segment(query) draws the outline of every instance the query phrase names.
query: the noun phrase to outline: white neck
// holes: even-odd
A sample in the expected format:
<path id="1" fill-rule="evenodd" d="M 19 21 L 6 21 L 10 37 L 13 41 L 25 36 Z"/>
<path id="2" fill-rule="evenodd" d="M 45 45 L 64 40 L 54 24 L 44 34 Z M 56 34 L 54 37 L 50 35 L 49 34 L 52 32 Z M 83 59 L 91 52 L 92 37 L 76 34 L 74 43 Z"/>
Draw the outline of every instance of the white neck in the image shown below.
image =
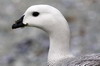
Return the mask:
<path id="1" fill-rule="evenodd" d="M 69 39 L 70 35 L 69 27 L 65 19 L 64 20 L 64 21 L 60 23 L 58 21 L 58 25 L 57 23 L 54 27 L 53 25 L 53 29 L 51 33 L 50 35 L 49 33 L 50 39 L 50 45 L 48 57 L 48 62 L 49 64 L 54 63 L 62 59 L 72 57 L 71 53 L 70 55 L 69 46 L 69 41 L 70 37 Z"/>

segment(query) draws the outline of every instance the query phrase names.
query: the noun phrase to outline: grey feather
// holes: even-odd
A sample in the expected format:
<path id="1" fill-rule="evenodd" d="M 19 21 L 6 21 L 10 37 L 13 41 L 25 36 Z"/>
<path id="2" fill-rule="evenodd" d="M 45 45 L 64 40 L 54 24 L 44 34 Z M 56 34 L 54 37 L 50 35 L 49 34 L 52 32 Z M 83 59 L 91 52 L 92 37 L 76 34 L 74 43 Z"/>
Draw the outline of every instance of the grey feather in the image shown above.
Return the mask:
<path id="1" fill-rule="evenodd" d="M 67 58 L 59 61 L 52 65 L 48 65 L 51 66 L 100 66 L 100 54 L 92 54 L 90 55 L 82 56 L 75 58 Z"/>

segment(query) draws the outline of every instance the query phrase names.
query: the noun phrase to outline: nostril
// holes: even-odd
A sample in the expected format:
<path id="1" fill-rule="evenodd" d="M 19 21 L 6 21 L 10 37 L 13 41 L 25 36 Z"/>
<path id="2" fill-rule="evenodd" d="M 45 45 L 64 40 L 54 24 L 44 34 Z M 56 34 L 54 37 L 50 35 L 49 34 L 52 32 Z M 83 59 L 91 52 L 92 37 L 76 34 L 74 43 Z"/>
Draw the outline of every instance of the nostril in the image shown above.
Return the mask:
<path id="1" fill-rule="evenodd" d="M 14 22 L 17 24 L 18 24 L 22 21 L 20 20 L 18 20 Z"/>

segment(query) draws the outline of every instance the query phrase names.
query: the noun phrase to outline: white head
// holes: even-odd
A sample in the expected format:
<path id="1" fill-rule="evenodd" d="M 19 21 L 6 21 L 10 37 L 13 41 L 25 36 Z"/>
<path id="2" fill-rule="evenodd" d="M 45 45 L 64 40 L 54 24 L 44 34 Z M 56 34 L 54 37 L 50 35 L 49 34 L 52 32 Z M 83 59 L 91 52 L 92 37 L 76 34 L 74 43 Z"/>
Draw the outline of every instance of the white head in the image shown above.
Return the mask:
<path id="1" fill-rule="evenodd" d="M 28 26 L 37 27 L 42 29 L 48 32 L 49 30 L 49 32 L 53 29 L 55 28 L 53 27 L 54 28 L 51 27 L 56 25 L 58 24 L 57 22 L 59 22 L 60 18 L 61 20 L 63 16 L 62 15 L 60 12 L 60 11 L 53 7 L 48 5 L 35 5 L 30 7 L 26 10 L 26 11 L 22 17 L 23 18 L 21 18 L 15 22 L 18 24 L 16 26 L 15 23 L 12 27 L 13 29 L 26 26 L 27 25 Z M 20 25 L 21 26 L 18 25 L 19 23 Z M 60 24 L 61 24 L 60 22 L 59 25 Z M 59 17 L 60 16 L 62 17 Z"/>
<path id="2" fill-rule="evenodd" d="M 48 60 L 53 63 L 55 61 L 57 61 L 66 57 L 71 57 L 73 56 L 68 53 L 70 53 L 69 50 L 69 34 L 70 30 L 69 32 L 69 27 L 66 20 L 65 19 L 59 10 L 51 6 L 47 5 L 35 5 L 30 7 L 29 7 L 24 14 L 19 20 L 17 20 L 15 24 L 13 24 L 12 28 L 15 29 L 21 27 L 29 26 L 34 27 L 40 28 L 41 29 L 47 32 L 48 34 L 49 32 L 50 40 L 50 47 L 48 56 Z"/>

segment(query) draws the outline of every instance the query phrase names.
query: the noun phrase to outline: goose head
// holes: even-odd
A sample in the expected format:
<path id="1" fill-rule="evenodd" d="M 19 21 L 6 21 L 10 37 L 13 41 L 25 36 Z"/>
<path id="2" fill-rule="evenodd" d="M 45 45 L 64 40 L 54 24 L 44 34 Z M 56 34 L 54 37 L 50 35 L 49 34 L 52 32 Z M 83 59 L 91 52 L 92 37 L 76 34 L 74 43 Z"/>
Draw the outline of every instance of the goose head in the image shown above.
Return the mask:
<path id="1" fill-rule="evenodd" d="M 26 26 L 35 27 L 39 28 L 48 32 L 49 30 L 49 32 L 54 29 L 54 26 L 58 25 L 56 24 L 60 24 L 62 23 L 58 23 L 61 18 L 61 17 L 58 16 L 62 16 L 62 15 L 59 10 L 51 6 L 47 5 L 35 5 L 30 7 L 29 7 L 19 20 L 16 21 L 16 23 L 12 25 L 12 29 L 14 29 L 24 27 Z"/>
<path id="2" fill-rule="evenodd" d="M 51 6 L 47 5 L 35 5 L 30 7 L 29 7 L 20 19 L 16 21 L 16 23 L 12 25 L 12 29 L 21 28 L 27 26 L 32 27 L 36 27 L 41 29 L 45 31 L 49 34 L 50 38 L 50 47 L 48 57 L 48 62 L 50 63 L 54 63 L 54 61 L 57 61 L 67 57 L 72 57 L 72 56 L 69 51 L 69 35 L 70 33 L 68 24 L 66 20 L 59 10 Z"/>

